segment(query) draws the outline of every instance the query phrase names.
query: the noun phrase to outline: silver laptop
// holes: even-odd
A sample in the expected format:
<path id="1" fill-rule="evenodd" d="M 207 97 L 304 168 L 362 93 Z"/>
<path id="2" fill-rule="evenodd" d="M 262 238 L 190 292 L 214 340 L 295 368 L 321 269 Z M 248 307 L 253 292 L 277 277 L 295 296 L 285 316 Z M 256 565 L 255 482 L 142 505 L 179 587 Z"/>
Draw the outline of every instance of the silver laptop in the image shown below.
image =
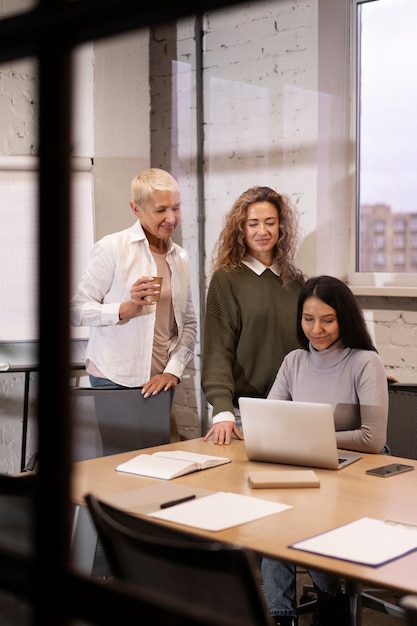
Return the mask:
<path id="1" fill-rule="evenodd" d="M 239 403 L 245 447 L 249 460 L 330 469 L 339 469 L 361 458 L 361 454 L 337 450 L 336 438 L 332 405 L 323 403 L 301 402 L 241 397 Z"/>

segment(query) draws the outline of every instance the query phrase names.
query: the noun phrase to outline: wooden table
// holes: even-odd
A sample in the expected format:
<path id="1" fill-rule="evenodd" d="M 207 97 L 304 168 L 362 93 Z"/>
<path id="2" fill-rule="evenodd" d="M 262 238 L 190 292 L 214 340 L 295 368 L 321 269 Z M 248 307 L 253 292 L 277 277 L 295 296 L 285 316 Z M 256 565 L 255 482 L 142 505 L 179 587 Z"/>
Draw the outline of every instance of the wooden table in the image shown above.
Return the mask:
<path id="1" fill-rule="evenodd" d="M 315 470 L 320 479 L 320 488 L 274 489 L 250 489 L 247 479 L 248 469 L 262 469 L 275 467 L 295 469 L 288 466 L 249 462 L 245 452 L 244 442 L 235 440 L 228 446 L 217 446 L 200 438 L 147 449 L 146 454 L 161 449 L 181 449 L 195 452 L 230 457 L 231 463 L 180 477 L 171 482 L 218 491 L 229 491 L 274 500 L 294 507 L 280 513 L 218 532 L 187 528 L 201 535 L 239 544 L 269 557 L 290 561 L 305 567 L 319 569 L 337 574 L 347 580 L 358 593 L 362 584 L 391 588 L 402 594 L 417 593 L 417 551 L 376 568 L 290 549 L 290 544 L 363 517 L 396 520 L 417 526 L 417 470 L 385 478 L 370 476 L 365 473 L 367 469 L 397 461 L 417 466 L 417 461 L 371 454 L 364 454 L 362 459 L 340 470 Z M 116 465 L 137 455 L 140 450 L 76 463 L 73 467 L 72 484 L 73 503 L 84 505 L 84 494 L 91 492 L 100 498 L 136 490 L 162 481 L 115 471 Z M 360 624 L 360 610 L 353 620 L 356 625 Z"/>

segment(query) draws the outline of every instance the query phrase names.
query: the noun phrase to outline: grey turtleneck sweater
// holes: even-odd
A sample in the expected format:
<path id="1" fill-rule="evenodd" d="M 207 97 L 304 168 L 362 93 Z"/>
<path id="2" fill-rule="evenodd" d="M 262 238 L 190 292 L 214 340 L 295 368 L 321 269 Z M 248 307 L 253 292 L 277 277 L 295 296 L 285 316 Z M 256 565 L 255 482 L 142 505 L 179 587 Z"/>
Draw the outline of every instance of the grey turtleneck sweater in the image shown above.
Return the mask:
<path id="1" fill-rule="evenodd" d="M 333 404 L 337 444 L 339 448 L 371 453 L 380 453 L 386 442 L 388 411 L 388 389 L 386 372 L 382 359 L 376 352 L 365 350 L 344 348 L 340 340 L 324 351 L 297 349 L 289 353 L 284 359 L 267 398 L 300 401 L 321 402 Z"/>

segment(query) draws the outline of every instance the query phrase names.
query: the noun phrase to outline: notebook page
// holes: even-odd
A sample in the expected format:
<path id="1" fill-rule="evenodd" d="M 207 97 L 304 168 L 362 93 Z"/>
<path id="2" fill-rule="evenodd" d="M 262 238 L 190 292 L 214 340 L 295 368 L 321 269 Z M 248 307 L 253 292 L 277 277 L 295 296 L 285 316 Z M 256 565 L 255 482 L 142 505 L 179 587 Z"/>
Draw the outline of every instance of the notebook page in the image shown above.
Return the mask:
<path id="1" fill-rule="evenodd" d="M 228 492 L 219 492 L 203 498 L 199 498 L 170 508 L 150 513 L 148 516 L 185 525 L 212 531 L 219 531 L 234 526 L 246 523 L 273 514 L 281 512 L 292 507 L 288 505 L 259 498 Z"/>

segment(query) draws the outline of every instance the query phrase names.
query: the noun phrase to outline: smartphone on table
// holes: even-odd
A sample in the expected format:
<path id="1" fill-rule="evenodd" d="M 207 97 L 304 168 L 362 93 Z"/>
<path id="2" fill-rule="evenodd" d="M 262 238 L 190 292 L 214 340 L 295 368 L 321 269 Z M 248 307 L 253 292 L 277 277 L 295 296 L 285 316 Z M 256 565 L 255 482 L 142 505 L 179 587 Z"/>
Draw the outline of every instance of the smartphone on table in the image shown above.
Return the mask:
<path id="1" fill-rule="evenodd" d="M 415 466 L 397 463 L 390 464 L 366 470 L 366 473 L 372 475 L 386 477 L 413 470 Z"/>

